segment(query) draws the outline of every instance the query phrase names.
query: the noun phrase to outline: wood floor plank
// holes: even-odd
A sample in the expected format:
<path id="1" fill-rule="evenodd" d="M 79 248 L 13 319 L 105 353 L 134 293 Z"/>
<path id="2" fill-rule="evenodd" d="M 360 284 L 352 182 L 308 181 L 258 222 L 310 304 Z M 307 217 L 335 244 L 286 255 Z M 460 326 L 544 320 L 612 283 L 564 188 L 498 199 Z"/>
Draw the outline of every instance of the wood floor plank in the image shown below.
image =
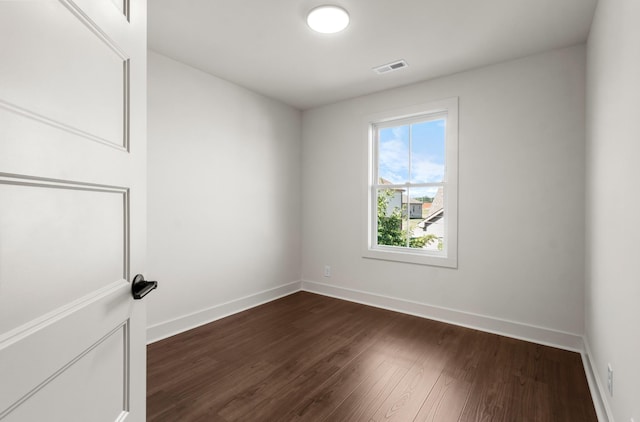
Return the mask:
<path id="1" fill-rule="evenodd" d="M 458 332 L 443 324 L 436 324 L 431 329 L 416 336 L 416 348 L 411 351 L 415 359 L 411 367 L 395 388 L 372 416 L 368 417 L 368 421 L 412 421 L 439 378 L 447 363 L 448 357 L 455 348 L 458 343 L 460 336 Z M 424 321 L 419 319 L 414 322 L 419 325 L 424 325 Z"/>
<path id="2" fill-rule="evenodd" d="M 380 403 L 384 401 L 393 390 L 408 371 L 407 367 L 394 365 L 385 361 L 381 366 L 372 371 L 370 376 L 354 389 L 324 420 L 328 422 L 349 422 L 357 420 L 367 420 L 378 408 Z"/>
<path id="3" fill-rule="evenodd" d="M 396 387 L 382 404 L 378 408 L 377 412 L 367 420 L 371 422 L 403 421 L 412 420 L 420 408 L 422 403 L 435 384 L 440 374 L 441 369 L 431 367 L 422 362 L 418 362 L 412 367 L 399 382 Z"/>
<path id="4" fill-rule="evenodd" d="M 413 420 L 416 422 L 457 422 L 466 404 L 471 386 L 469 382 L 457 379 L 449 375 L 443 371 Z"/>
<path id="5" fill-rule="evenodd" d="M 291 377 L 280 377 L 280 383 L 270 383 L 267 388 L 262 391 L 263 395 L 260 400 L 253 400 L 251 404 L 240 411 L 236 408 L 232 410 L 227 406 L 218 413 L 231 420 L 276 420 L 282 415 L 286 415 L 288 411 L 316 386 L 331 378 L 368 348 L 382 332 L 378 327 L 370 325 L 367 321 L 353 318 L 347 330 L 351 332 L 351 336 L 340 336 L 343 340 L 342 344 L 337 348 L 327 353 L 321 354 L 319 359 L 308 359 L 313 363 L 295 376 L 296 372 L 292 371 Z M 273 399 L 277 396 L 277 401 Z"/>
<path id="6" fill-rule="evenodd" d="M 526 422 L 550 422 L 556 420 L 548 409 L 552 402 L 550 392 L 547 384 L 536 381 L 529 378 L 523 378 L 516 376 L 512 376 L 507 387 L 510 391 L 508 402 L 505 407 L 510 409 L 509 415 L 519 421 Z"/>
<path id="7" fill-rule="evenodd" d="M 332 375 L 336 369 L 329 365 L 325 359 L 333 360 L 338 352 L 349 343 L 342 337 L 333 335 L 303 353 L 288 359 L 281 365 L 268 377 L 244 391 L 223 406 L 218 413 L 229 420 L 270 420 L 265 418 L 261 419 L 258 414 L 270 411 L 271 406 L 282 405 L 290 406 L 294 404 L 289 400 L 284 401 L 280 394 L 295 393 L 298 386 L 314 381 L 311 377 L 319 372 L 323 375 Z"/>
<path id="8" fill-rule="evenodd" d="M 509 411 L 505 408 L 508 402 L 508 388 L 506 384 L 487 381 L 475 383 L 470 390 L 469 396 L 459 420 L 462 422 L 496 422 L 509 420 L 508 415 Z"/>
<path id="9" fill-rule="evenodd" d="M 480 421 L 593 422 L 597 420 L 579 354 L 309 293 L 300 292 L 155 343 L 148 346 L 147 420 L 153 422 L 199 422 L 380 421 L 476 422 Z"/>
<path id="10" fill-rule="evenodd" d="M 367 379 L 367 375 L 373 372 L 377 372 L 379 366 L 384 368 L 388 365 L 384 362 L 384 356 L 378 353 L 364 352 L 359 355 L 326 381 L 309 393 L 304 396 L 299 402 L 300 404 L 293 406 L 291 411 L 283 416 L 282 420 L 298 421 L 313 420 L 323 420 L 337 407 L 363 382 Z"/>

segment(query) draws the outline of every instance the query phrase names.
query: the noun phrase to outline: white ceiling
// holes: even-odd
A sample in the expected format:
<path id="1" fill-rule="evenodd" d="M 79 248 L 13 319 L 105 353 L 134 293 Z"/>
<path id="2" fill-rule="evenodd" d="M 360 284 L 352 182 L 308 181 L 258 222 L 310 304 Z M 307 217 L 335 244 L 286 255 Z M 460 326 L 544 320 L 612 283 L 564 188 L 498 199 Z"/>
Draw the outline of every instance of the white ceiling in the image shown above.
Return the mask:
<path id="1" fill-rule="evenodd" d="M 149 45 L 151 49 L 217 76 L 301 109 L 306 109 L 382 90 L 548 50 L 581 43 L 586 40 L 597 0 L 271 0 L 148 0 Z M 344 32 L 330 35 L 317 34 L 307 28 L 305 14 L 315 6 L 328 3 L 340 5 L 349 11 L 352 22 Z M 370 68 L 400 59 L 407 60 L 408 68 L 382 75 L 375 74 Z"/>

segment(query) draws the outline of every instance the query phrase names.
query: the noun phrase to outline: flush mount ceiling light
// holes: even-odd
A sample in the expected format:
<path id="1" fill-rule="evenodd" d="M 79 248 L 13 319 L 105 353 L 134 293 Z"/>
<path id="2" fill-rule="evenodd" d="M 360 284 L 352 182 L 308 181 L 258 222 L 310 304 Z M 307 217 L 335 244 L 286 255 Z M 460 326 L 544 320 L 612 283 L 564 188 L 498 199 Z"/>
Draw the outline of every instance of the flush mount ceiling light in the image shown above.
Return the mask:
<path id="1" fill-rule="evenodd" d="M 346 10 L 340 7 L 332 5 L 325 5 L 314 8 L 310 11 L 307 17 L 307 23 L 311 29 L 318 32 L 328 34 L 340 32 L 346 28 L 349 24 L 349 16 Z"/>

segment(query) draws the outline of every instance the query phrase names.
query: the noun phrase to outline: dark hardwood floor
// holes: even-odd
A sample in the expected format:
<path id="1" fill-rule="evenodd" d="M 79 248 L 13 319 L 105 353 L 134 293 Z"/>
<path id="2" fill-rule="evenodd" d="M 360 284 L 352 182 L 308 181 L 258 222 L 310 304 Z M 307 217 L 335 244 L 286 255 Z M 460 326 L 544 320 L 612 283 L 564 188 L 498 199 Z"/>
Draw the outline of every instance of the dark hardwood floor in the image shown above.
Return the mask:
<path id="1" fill-rule="evenodd" d="M 300 292 L 192 330 L 148 346 L 148 421 L 332 421 L 493 421 L 564 421 L 588 422 L 597 420 L 579 354 L 304 292 Z"/>

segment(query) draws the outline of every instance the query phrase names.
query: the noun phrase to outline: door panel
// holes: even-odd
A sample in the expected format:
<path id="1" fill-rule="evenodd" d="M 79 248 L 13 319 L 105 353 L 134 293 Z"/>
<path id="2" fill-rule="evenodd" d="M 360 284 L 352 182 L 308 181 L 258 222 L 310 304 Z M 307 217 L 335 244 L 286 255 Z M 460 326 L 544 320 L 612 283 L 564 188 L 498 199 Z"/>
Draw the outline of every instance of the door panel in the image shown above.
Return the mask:
<path id="1" fill-rule="evenodd" d="M 103 0 L 106 1 L 111 1 L 113 4 L 117 9 L 119 11 L 128 18 L 129 18 L 129 12 L 128 8 L 129 4 L 129 0 Z"/>
<path id="2" fill-rule="evenodd" d="M 4 77 L 13 83 L 0 85 L 0 97 L 6 107 L 56 125 L 69 128 L 95 140 L 126 148 L 125 129 L 127 105 L 127 93 L 128 65 L 125 54 L 89 19 L 78 15 L 77 7 L 65 3 L 50 1 L 22 1 L 0 14 L 0 26 L 12 36 L 0 38 L 0 49 L 3 53 L 0 70 Z M 25 96 L 24 92 L 37 92 L 38 95 Z M 20 44 L 22 48 L 11 48 Z"/>
<path id="3" fill-rule="evenodd" d="M 20 406 L 7 417 L 7 421 L 38 421 L 42 411 L 45 408 L 48 416 L 47 421 L 66 421 L 72 408 L 72 413 L 78 420 L 95 421 L 115 421 L 126 411 L 125 400 L 125 359 L 123 355 L 125 335 L 123 326 L 106 337 L 72 362 L 69 367 L 55 376 L 30 398 L 29 406 Z M 87 388 L 77 389 L 76 385 L 85 385 Z M 74 390 L 74 395 L 67 394 Z"/>
<path id="4" fill-rule="evenodd" d="M 43 404 L 55 402 L 67 402 L 83 395 L 88 391 L 101 392 L 92 400 L 100 400 L 119 395 L 121 405 L 126 410 L 130 401 L 130 393 L 127 389 L 131 376 L 130 360 L 131 346 L 131 304 L 128 283 L 119 281 L 71 304 L 66 309 L 47 315 L 39 321 L 35 321 L 31 326 L 5 335 L 2 344 L 0 371 L 4 377 L 0 397 L 0 421 L 4 417 L 27 421 L 51 420 L 53 403 L 47 409 Z M 66 421 L 91 421 L 99 419 L 85 419 L 78 413 L 83 404 L 79 402 L 77 406 L 66 409 Z M 106 339 L 120 337 L 121 348 L 103 347 Z M 16 419 L 16 415 L 35 414 L 40 418 Z M 112 369 L 106 373 L 92 370 L 104 367 Z M 100 379 L 99 385 L 90 385 L 90 380 Z M 55 388 L 61 383 L 65 385 L 64 389 Z M 113 353 L 106 358 L 108 349 Z M 114 342 L 110 340 L 106 345 Z"/>
<path id="5" fill-rule="evenodd" d="M 22 422 L 41 421 L 117 421 L 140 422 L 145 421 L 145 302 L 131 299 L 132 274 L 144 273 L 146 228 L 146 0 L 0 0 L 0 171 L 0 421 Z"/>
<path id="6" fill-rule="evenodd" d="M 0 298 L 0 334 L 30 321 L 116 281 L 125 279 L 127 275 L 127 258 L 125 240 L 128 236 L 126 191 L 70 184 L 37 182 L 33 180 L 0 177 L 0 201 L 3 205 L 3 210 L 0 214 L 0 280 L 3 280 Z M 52 280 L 64 280 L 64 284 L 60 285 Z"/>

